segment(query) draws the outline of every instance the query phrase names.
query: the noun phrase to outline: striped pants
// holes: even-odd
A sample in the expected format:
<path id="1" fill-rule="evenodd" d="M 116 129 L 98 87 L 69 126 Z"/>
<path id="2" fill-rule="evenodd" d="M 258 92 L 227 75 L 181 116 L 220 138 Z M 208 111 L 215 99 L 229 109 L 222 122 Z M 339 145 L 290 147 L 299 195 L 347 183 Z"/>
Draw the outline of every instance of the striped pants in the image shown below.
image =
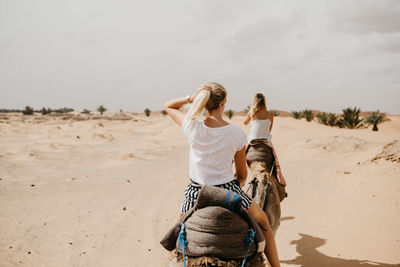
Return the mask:
<path id="1" fill-rule="evenodd" d="M 194 207 L 196 201 L 198 197 L 198 194 L 200 190 L 202 185 L 199 184 L 191 180 L 190 181 L 190 182 L 184 193 L 184 199 L 182 205 L 181 211 L 184 213 L 188 211 L 190 208 Z M 244 209 L 248 209 L 252 202 L 252 200 L 241 188 L 238 180 L 236 179 L 235 179 L 227 183 L 219 185 L 214 185 L 218 187 L 225 189 L 230 190 L 238 194 L 239 194 L 242 199 L 242 206 Z"/>

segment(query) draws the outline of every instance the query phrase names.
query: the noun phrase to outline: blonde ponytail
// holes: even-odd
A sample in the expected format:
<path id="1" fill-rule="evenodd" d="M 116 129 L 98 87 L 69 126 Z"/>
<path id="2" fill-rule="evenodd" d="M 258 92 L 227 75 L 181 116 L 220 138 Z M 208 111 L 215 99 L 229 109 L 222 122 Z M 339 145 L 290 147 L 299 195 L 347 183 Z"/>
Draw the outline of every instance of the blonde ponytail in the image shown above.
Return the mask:
<path id="1" fill-rule="evenodd" d="M 194 120 L 196 116 L 201 116 L 205 115 L 206 108 L 205 108 L 210 98 L 210 91 L 208 90 L 201 90 L 195 98 L 186 115 L 185 116 L 189 121 Z"/>
<path id="2" fill-rule="evenodd" d="M 253 119 L 255 119 L 255 115 L 260 109 L 265 108 L 266 108 L 265 99 L 264 95 L 261 93 L 257 93 L 254 98 L 253 103 L 249 111 L 250 117 Z"/>

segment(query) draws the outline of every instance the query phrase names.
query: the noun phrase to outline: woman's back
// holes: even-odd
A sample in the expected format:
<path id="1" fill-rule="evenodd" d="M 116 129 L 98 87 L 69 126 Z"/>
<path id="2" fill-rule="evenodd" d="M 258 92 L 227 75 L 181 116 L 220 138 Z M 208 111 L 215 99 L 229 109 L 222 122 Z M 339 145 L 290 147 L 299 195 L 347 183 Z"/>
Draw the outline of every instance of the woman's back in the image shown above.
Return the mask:
<path id="1" fill-rule="evenodd" d="M 267 138 L 268 142 L 272 144 L 271 140 L 272 138 L 270 131 L 272 123 L 271 117 L 271 113 L 269 112 L 265 109 L 260 109 L 262 110 L 257 111 L 253 118 L 251 118 L 250 125 L 250 131 L 248 137 L 248 142 L 249 142 L 254 139 L 263 138 Z"/>
<path id="2" fill-rule="evenodd" d="M 192 121 L 185 119 L 182 124 L 182 134 L 189 140 L 190 146 L 189 166 L 190 170 L 190 178 L 194 181 L 200 184 L 218 185 L 232 181 L 234 177 L 232 170 L 232 160 L 236 152 L 241 149 L 246 145 L 246 135 L 240 128 L 234 125 L 230 124 L 219 127 L 209 127 L 202 121 L 195 119 Z"/>

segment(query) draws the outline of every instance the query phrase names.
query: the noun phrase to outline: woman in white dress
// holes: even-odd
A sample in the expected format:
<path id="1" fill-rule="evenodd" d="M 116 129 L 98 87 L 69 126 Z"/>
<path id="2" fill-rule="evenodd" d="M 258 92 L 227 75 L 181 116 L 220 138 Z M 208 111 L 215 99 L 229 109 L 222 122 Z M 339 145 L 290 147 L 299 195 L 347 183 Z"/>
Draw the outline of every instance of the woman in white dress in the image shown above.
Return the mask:
<path id="1" fill-rule="evenodd" d="M 246 147 L 246 135 L 240 128 L 225 121 L 223 117 L 226 101 L 226 91 L 223 86 L 215 82 L 211 82 L 201 86 L 195 93 L 184 98 L 173 99 L 165 104 L 165 109 L 174 121 L 181 127 L 183 136 L 188 139 L 190 146 L 189 162 L 190 182 L 185 192 L 181 212 L 185 213 L 189 208 L 193 207 L 197 199 L 200 187 L 205 184 L 212 185 L 233 191 L 239 194 L 243 198 L 242 206 L 257 220 L 263 231 L 266 240 L 265 253 L 269 261 L 273 267 L 280 266 L 277 250 L 273 234 L 267 217 L 263 210 L 248 196 L 243 192 L 242 187 L 247 177 L 247 171 L 245 151 Z M 186 115 L 180 108 L 187 103 L 193 103 Z M 236 172 L 236 179 L 233 174 L 232 169 L 232 160 L 234 161 Z M 205 119 L 198 119 L 197 116 L 206 113 Z"/>
<path id="2" fill-rule="evenodd" d="M 250 123 L 250 131 L 248 137 L 248 143 L 255 139 L 264 138 L 268 139 L 268 143 L 272 145 L 271 137 L 271 132 L 273 124 L 274 117 L 273 112 L 267 110 L 265 98 L 262 93 L 257 93 L 254 98 L 253 103 L 250 109 L 245 118 L 244 123 L 246 125 Z"/>

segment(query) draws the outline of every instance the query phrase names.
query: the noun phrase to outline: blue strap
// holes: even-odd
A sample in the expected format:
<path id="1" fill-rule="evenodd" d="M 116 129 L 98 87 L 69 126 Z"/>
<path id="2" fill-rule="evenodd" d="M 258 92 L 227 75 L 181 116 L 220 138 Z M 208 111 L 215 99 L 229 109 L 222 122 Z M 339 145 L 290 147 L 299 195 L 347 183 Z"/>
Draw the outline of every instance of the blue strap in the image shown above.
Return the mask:
<path id="1" fill-rule="evenodd" d="M 238 210 L 242 202 L 242 199 L 240 195 L 235 193 L 234 194 L 234 195 L 232 199 L 231 206 L 232 207 L 231 210 L 236 211 Z"/>
<path id="2" fill-rule="evenodd" d="M 244 267 L 244 265 L 246 261 L 248 254 L 249 251 L 251 247 L 251 245 L 254 241 L 255 237 L 255 232 L 251 227 L 249 230 L 249 233 L 245 240 L 248 245 L 248 247 L 246 251 L 245 256 L 242 263 L 241 267 Z"/>
<path id="3" fill-rule="evenodd" d="M 228 193 L 225 200 L 224 206 L 229 209 L 229 203 L 232 192 L 231 190 L 228 190 Z"/>
<path id="4" fill-rule="evenodd" d="M 183 259 L 183 266 L 186 267 L 185 258 L 185 250 L 187 247 L 188 241 L 186 239 L 185 225 L 186 224 L 182 223 L 180 232 L 178 238 L 179 244 L 182 249 Z"/>

